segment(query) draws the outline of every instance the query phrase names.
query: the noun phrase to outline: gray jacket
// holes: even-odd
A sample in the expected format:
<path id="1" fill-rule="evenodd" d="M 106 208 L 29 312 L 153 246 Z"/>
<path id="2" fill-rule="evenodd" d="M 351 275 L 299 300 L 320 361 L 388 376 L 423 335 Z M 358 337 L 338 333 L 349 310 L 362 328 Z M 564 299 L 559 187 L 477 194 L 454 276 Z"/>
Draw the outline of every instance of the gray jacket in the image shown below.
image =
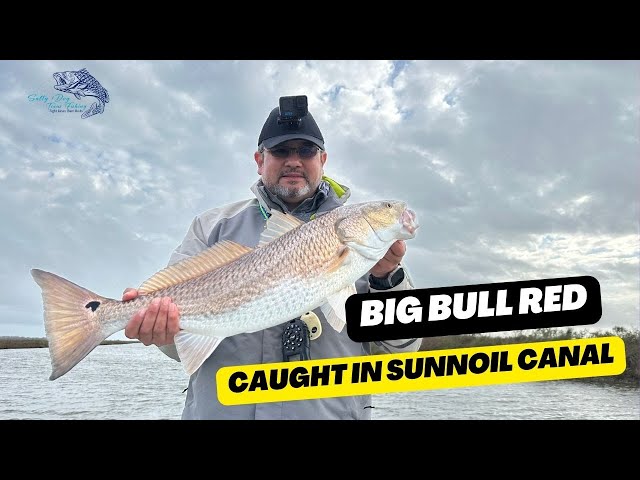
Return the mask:
<path id="1" fill-rule="evenodd" d="M 190 378 L 182 419 L 371 419 L 371 395 L 229 406 L 220 405 L 217 398 L 216 373 L 219 368 L 226 366 L 279 362 L 283 361 L 281 338 L 285 323 L 258 332 L 241 334 L 225 338 L 212 354 Z M 195 254 L 224 239 L 233 241 L 249 247 L 257 246 L 269 212 L 273 209 L 293 214 L 304 221 L 309 221 L 313 214 L 329 211 L 344 204 L 350 195 L 350 189 L 324 176 L 320 186 L 314 197 L 305 200 L 292 212 L 276 197 L 269 193 L 259 179 L 251 188 L 256 198 L 238 202 L 211 209 L 195 217 L 183 241 L 175 250 L 170 258 L 169 265 Z M 328 325 L 321 311 L 318 307 L 315 311 L 323 325 L 322 334 L 310 343 L 311 359 L 359 356 L 378 351 L 385 353 L 410 352 L 418 351 L 422 339 L 397 340 L 371 343 L 354 342 L 350 339 L 345 328 L 339 333 Z M 356 282 L 357 293 L 371 292 L 366 274 Z M 179 361 L 174 345 L 159 347 L 167 356 Z M 392 290 L 414 289 L 407 271 L 404 281 Z"/>

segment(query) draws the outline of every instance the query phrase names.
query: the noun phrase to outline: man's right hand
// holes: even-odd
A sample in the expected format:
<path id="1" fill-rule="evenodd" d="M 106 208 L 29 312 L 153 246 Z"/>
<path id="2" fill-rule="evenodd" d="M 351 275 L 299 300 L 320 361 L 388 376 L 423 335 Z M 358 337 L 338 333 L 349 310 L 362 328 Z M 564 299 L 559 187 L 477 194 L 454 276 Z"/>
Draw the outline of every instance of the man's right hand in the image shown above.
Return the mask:
<path id="1" fill-rule="evenodd" d="M 155 298 L 148 307 L 142 309 L 135 313 L 125 328 L 125 334 L 127 338 L 134 339 L 138 339 L 146 346 L 153 344 L 157 346 L 162 346 L 174 343 L 174 336 L 179 332 L 179 312 L 177 306 L 170 297 Z M 138 289 L 126 288 L 123 294 L 122 301 L 128 301 L 138 297 Z"/>

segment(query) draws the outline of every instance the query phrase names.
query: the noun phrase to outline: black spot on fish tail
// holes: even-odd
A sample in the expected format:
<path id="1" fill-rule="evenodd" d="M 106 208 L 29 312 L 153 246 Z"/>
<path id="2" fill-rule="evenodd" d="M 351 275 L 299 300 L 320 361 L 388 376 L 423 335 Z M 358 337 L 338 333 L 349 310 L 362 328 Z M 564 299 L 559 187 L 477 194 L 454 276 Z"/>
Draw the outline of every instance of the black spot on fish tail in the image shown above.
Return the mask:
<path id="1" fill-rule="evenodd" d="M 85 305 L 85 308 L 91 308 L 94 313 L 100 304 L 100 302 L 98 301 L 91 301 Z"/>

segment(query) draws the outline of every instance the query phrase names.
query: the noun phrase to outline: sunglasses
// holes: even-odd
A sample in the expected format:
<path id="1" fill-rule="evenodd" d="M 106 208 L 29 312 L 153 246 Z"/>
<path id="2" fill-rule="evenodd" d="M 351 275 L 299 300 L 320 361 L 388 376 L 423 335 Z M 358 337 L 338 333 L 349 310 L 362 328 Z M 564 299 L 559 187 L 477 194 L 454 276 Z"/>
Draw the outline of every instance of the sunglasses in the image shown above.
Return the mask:
<path id="1" fill-rule="evenodd" d="M 305 145 L 298 147 L 279 147 L 271 149 L 265 149 L 272 155 L 277 158 L 283 159 L 288 157 L 291 153 L 297 152 L 298 156 L 302 159 L 308 159 L 313 158 L 320 149 L 314 145 Z"/>

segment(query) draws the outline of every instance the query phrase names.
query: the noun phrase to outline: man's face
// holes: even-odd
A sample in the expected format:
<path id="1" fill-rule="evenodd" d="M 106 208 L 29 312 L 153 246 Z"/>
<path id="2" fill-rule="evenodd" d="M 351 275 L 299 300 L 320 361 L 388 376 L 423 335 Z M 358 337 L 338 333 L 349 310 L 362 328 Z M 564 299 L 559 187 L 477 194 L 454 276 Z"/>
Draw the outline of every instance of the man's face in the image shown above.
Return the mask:
<path id="1" fill-rule="evenodd" d="M 323 172 L 323 166 L 326 161 L 327 153 L 318 149 L 313 143 L 303 140 L 291 140 L 277 145 L 270 149 L 265 149 L 262 154 L 256 151 L 255 158 L 258 167 L 258 171 L 266 188 L 281 199 L 289 206 L 294 207 L 301 203 L 304 199 L 312 197 L 315 193 L 320 183 Z"/>

